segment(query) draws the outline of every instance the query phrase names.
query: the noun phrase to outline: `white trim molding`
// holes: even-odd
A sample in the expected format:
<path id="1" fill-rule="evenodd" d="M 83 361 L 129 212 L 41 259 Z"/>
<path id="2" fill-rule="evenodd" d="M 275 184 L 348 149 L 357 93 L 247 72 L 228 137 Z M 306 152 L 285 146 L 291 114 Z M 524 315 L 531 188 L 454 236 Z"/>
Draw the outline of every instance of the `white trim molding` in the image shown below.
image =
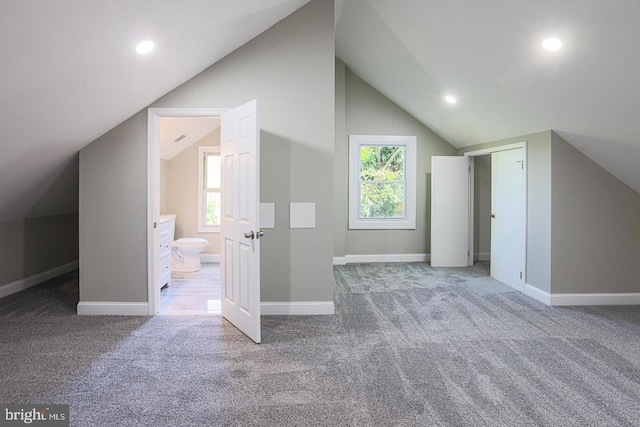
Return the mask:
<path id="1" fill-rule="evenodd" d="M 430 258 L 429 254 L 356 254 L 352 255 L 347 255 L 344 257 L 334 257 L 334 265 L 342 265 L 356 263 L 372 263 L 395 262 L 429 262 Z"/>
<path id="2" fill-rule="evenodd" d="M 595 305 L 640 305 L 640 293 L 550 293 L 541 290 L 526 283 L 525 288 L 525 295 L 529 296 L 547 305 L 554 306 L 572 306 Z"/>
<path id="3" fill-rule="evenodd" d="M 334 315 L 334 301 L 293 301 L 291 302 L 261 302 L 261 315 Z"/>
<path id="4" fill-rule="evenodd" d="M 640 293 L 576 293 L 568 294 L 551 294 L 551 306 L 568 306 L 591 305 L 640 305 Z"/>
<path id="5" fill-rule="evenodd" d="M 512 149 L 523 148 L 526 150 L 526 141 L 515 143 L 504 145 L 498 145 L 493 147 L 471 151 L 465 152 L 463 155 L 467 157 L 475 157 L 501 151 L 512 150 Z"/>
<path id="6" fill-rule="evenodd" d="M 547 292 L 539 289 L 529 284 L 525 284 L 524 294 L 537 300 L 547 305 L 551 305 L 551 295 Z"/>
<path id="7" fill-rule="evenodd" d="M 100 301 L 80 301 L 77 306 L 77 315 L 108 315 L 131 316 L 149 316 L 149 303 L 145 302 L 122 302 Z"/>
<path id="8" fill-rule="evenodd" d="M 8 296 L 12 294 L 42 283 L 48 280 L 74 270 L 78 268 L 78 260 L 76 260 L 71 262 L 44 272 L 0 286 L 0 298 Z"/>

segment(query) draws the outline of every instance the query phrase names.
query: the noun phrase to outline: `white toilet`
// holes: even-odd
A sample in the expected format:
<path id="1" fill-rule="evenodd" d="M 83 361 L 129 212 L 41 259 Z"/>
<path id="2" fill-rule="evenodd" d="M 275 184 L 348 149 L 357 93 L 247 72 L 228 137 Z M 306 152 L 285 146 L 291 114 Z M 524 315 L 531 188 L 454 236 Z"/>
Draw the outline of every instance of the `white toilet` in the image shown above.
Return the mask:
<path id="1" fill-rule="evenodd" d="M 201 270 L 200 254 L 209 244 L 206 239 L 198 238 L 180 238 L 171 243 L 172 250 L 171 254 L 172 258 L 172 271 L 177 272 L 195 272 Z"/>
<path id="2" fill-rule="evenodd" d="M 199 255 L 209 244 L 206 239 L 198 238 L 181 238 L 174 241 L 175 231 L 175 214 L 168 214 L 166 215 L 161 215 L 161 221 L 163 217 L 168 217 L 171 222 L 171 271 L 176 272 L 195 272 L 201 269 L 200 259 Z"/>

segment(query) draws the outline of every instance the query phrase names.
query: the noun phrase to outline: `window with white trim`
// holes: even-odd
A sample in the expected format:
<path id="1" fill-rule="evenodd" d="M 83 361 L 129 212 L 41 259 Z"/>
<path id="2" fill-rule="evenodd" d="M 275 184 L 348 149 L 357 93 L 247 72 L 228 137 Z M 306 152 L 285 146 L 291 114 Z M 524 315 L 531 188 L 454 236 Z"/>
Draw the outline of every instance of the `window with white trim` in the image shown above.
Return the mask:
<path id="1" fill-rule="evenodd" d="M 198 183 L 198 230 L 200 233 L 213 232 L 220 232 L 220 205 L 221 201 L 220 149 L 218 146 L 200 146 L 198 149 L 199 158 L 198 163 L 198 172 L 199 176 Z"/>
<path id="2" fill-rule="evenodd" d="M 349 229 L 415 229 L 416 219 L 416 136 L 362 135 L 349 135 Z"/>

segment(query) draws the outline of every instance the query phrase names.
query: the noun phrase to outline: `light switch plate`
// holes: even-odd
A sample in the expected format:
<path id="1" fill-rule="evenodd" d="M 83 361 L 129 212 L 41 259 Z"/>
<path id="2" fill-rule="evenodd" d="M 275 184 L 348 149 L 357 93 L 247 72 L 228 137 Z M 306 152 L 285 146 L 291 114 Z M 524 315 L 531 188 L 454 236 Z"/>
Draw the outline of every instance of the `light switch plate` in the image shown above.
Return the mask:
<path id="1" fill-rule="evenodd" d="M 260 203 L 260 229 L 271 229 L 275 228 L 275 203 Z"/>
<path id="2" fill-rule="evenodd" d="M 290 203 L 290 228 L 315 228 L 315 203 Z"/>

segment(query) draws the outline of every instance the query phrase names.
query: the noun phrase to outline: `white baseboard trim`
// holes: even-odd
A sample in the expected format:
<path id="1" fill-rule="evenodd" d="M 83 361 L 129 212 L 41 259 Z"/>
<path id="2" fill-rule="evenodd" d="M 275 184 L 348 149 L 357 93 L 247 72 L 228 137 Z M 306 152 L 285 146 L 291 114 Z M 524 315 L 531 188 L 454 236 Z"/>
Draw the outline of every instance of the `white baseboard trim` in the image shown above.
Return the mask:
<path id="1" fill-rule="evenodd" d="M 475 257 L 477 261 L 490 261 L 490 252 L 480 252 L 476 254 Z"/>
<path id="2" fill-rule="evenodd" d="M 394 262 L 427 262 L 431 259 L 429 254 L 361 254 L 359 255 L 347 255 L 344 257 L 338 257 L 334 258 L 334 265 L 340 265 L 356 263 L 371 263 Z M 336 264 L 336 259 L 340 262 L 344 262 L 344 264 Z"/>
<path id="3" fill-rule="evenodd" d="M 78 260 L 76 260 L 71 262 L 44 272 L 0 286 L 0 298 L 7 296 L 44 282 L 50 279 L 74 270 L 78 268 Z"/>
<path id="4" fill-rule="evenodd" d="M 77 315 L 109 315 L 132 316 L 148 316 L 149 314 L 148 302 L 122 302 L 100 301 L 80 301 L 77 306 Z"/>
<path id="5" fill-rule="evenodd" d="M 558 293 L 554 294 L 543 291 L 528 284 L 525 284 L 525 294 L 547 305 L 556 306 L 570 306 L 593 305 L 640 305 L 640 293 L 566 293 L 562 294 Z"/>
<path id="6" fill-rule="evenodd" d="M 261 310 L 261 315 L 334 315 L 334 305 L 333 301 L 311 301 L 307 302 L 303 301 L 296 301 L 292 302 L 261 302 L 260 308 Z"/>
<path id="7" fill-rule="evenodd" d="M 529 296 L 547 305 L 551 305 L 551 295 L 547 292 L 539 289 L 529 284 L 525 284 L 525 288 L 524 291 L 525 295 Z"/>
<path id="8" fill-rule="evenodd" d="M 219 254 L 200 254 L 200 259 L 201 263 L 220 263 L 221 257 Z"/>
<path id="9" fill-rule="evenodd" d="M 583 293 L 579 294 L 551 294 L 551 305 L 556 306 L 569 306 L 592 305 L 640 305 L 640 293 Z"/>
<path id="10" fill-rule="evenodd" d="M 347 263 L 346 257 L 334 257 L 333 260 L 333 265 L 346 265 Z"/>

